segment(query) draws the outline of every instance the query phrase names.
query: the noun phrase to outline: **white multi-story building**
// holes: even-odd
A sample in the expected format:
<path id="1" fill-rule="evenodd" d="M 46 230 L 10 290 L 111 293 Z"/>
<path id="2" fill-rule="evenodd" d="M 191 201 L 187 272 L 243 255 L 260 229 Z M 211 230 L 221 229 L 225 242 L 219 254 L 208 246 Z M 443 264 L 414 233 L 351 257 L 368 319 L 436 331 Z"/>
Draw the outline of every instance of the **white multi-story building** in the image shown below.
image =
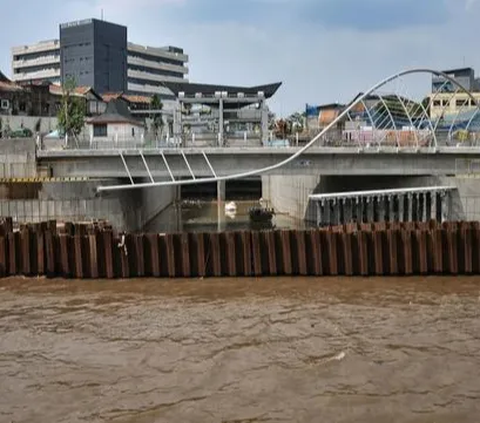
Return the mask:
<path id="1" fill-rule="evenodd" d="M 12 80 L 19 83 L 46 81 L 60 84 L 61 75 L 60 62 L 60 40 L 48 40 L 29 45 L 21 46 L 12 48 Z"/>
<path id="2" fill-rule="evenodd" d="M 180 48 L 171 46 L 163 47 L 151 47 L 127 42 L 127 89 L 128 94 L 147 96 L 158 94 L 164 100 L 173 100 L 175 96 L 162 84 L 166 82 L 188 82 L 188 55 Z M 62 40 L 48 40 L 29 45 L 12 47 L 12 80 L 18 83 L 34 83 L 47 81 L 56 84 L 60 84 L 62 76 Z M 91 20 L 77 22 L 76 25 L 90 24 Z M 78 65 L 83 70 L 87 62 L 83 62 Z M 79 56 L 78 60 L 91 60 Z M 81 43 L 77 45 L 81 48 Z"/>
<path id="3" fill-rule="evenodd" d="M 132 94 L 145 95 L 160 94 L 162 98 L 175 99 L 172 93 L 161 83 L 165 82 L 188 82 L 188 56 L 179 48 L 170 46 L 161 48 L 149 47 L 131 43 L 128 43 L 128 91 Z"/>

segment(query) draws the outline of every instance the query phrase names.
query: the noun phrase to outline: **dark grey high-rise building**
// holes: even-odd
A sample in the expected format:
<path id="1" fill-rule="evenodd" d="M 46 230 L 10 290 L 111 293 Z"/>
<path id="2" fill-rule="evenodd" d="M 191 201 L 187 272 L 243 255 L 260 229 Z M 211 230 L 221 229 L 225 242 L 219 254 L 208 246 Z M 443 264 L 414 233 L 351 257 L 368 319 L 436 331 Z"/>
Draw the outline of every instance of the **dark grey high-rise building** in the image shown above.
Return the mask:
<path id="1" fill-rule="evenodd" d="M 171 46 L 158 47 L 127 42 L 127 29 L 122 26 L 95 19 L 89 19 L 60 25 L 60 38 L 12 48 L 12 79 L 18 83 L 50 83 L 59 85 L 69 76 L 74 78 L 77 86 L 90 86 L 100 94 L 107 92 L 123 92 L 137 96 L 146 96 L 159 95 L 166 107 L 173 106 L 176 100 L 172 92 L 164 84 L 188 82 L 188 56 L 182 48 Z"/>
<path id="2" fill-rule="evenodd" d="M 95 19 L 89 19 L 60 25 L 60 42 L 61 76 L 62 83 L 73 77 L 77 86 L 91 86 L 97 93 L 114 92 L 127 92 L 127 27 Z"/>

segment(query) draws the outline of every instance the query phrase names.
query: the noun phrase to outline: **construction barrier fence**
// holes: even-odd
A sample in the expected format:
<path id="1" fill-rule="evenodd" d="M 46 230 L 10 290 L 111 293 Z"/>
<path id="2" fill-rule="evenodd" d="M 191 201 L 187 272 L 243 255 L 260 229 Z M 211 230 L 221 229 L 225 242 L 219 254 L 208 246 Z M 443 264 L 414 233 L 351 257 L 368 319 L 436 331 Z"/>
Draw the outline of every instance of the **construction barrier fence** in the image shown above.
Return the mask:
<path id="1" fill-rule="evenodd" d="M 13 230 L 12 218 L 0 221 L 0 277 L 24 275 L 82 279 L 154 277 L 159 278 L 283 276 L 400 276 L 437 274 L 456 275 L 480 274 L 480 222 L 453 222 L 352 224 L 336 227 L 306 230 L 252 231 L 213 233 L 147 234 L 118 234 L 107 223 L 79 224 L 67 223 L 60 229 L 55 221 L 22 226 Z"/>

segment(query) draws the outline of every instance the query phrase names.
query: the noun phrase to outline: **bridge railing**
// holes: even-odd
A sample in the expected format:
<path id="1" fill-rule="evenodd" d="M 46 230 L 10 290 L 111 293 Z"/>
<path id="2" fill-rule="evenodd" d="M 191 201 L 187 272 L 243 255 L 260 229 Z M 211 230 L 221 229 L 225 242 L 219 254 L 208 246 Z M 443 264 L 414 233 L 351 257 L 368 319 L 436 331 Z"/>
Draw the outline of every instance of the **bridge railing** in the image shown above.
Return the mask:
<path id="1" fill-rule="evenodd" d="M 353 130 L 335 129 L 327 132 L 311 147 L 312 149 L 331 148 L 382 148 L 449 147 L 465 146 L 472 147 L 480 147 L 480 132 L 461 132 L 421 130 Z M 247 139 L 226 139 L 221 143 L 217 140 L 209 138 L 194 139 L 182 137 L 157 140 L 138 138 L 116 140 L 112 139 L 93 140 L 86 138 L 70 138 L 67 142 L 63 139 L 37 139 L 37 147 L 41 150 L 153 150 L 195 148 L 226 148 L 230 147 L 243 148 L 279 148 L 302 147 L 310 138 L 301 139 L 297 134 L 296 138 L 282 139 L 276 139 L 272 138 L 262 141 L 259 137 Z"/>
<path id="2" fill-rule="evenodd" d="M 98 139 L 91 139 L 84 137 L 71 138 L 67 140 L 58 138 L 52 139 L 45 138 L 37 140 L 37 147 L 41 150 L 130 150 L 136 149 L 149 150 L 174 149 L 189 148 L 242 147 L 246 148 L 251 147 L 274 146 L 278 147 L 285 146 L 285 143 L 271 142 L 262 143 L 261 137 L 240 138 L 242 137 L 229 137 L 220 142 L 218 138 L 208 137 L 190 137 L 188 134 L 183 136 L 174 138 L 152 139 L 141 138 L 121 139 L 108 138 Z"/>

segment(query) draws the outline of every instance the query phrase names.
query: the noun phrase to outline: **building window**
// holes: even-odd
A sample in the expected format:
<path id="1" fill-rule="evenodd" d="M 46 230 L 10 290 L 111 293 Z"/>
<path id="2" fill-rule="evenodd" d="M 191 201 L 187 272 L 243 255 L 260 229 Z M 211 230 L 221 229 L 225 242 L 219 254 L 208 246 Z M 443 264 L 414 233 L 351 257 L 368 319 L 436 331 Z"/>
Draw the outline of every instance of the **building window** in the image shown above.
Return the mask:
<path id="1" fill-rule="evenodd" d="M 21 112 L 25 112 L 26 110 L 26 103 L 24 102 L 20 102 L 19 105 L 19 111 Z"/>
<path id="2" fill-rule="evenodd" d="M 8 99 L 2 99 L 1 102 L 1 109 L 6 110 L 8 110 L 10 105 Z"/>
<path id="3" fill-rule="evenodd" d="M 132 127 L 132 137 L 135 137 L 135 129 L 136 128 Z"/>
<path id="4" fill-rule="evenodd" d="M 456 107 L 463 107 L 468 106 L 469 101 L 467 100 L 456 100 Z"/>
<path id="5" fill-rule="evenodd" d="M 437 107 L 441 107 L 442 105 L 442 101 L 440 100 L 435 100 L 433 103 L 434 106 Z"/>
<path id="6" fill-rule="evenodd" d="M 93 136 L 96 137 L 106 137 L 107 135 L 107 125 L 105 124 L 94 124 L 93 127 Z"/>

